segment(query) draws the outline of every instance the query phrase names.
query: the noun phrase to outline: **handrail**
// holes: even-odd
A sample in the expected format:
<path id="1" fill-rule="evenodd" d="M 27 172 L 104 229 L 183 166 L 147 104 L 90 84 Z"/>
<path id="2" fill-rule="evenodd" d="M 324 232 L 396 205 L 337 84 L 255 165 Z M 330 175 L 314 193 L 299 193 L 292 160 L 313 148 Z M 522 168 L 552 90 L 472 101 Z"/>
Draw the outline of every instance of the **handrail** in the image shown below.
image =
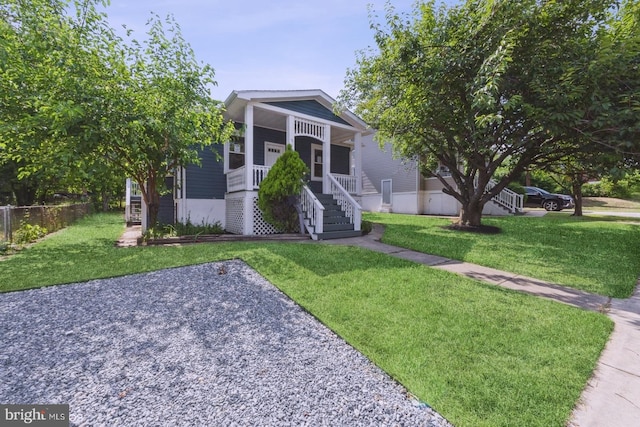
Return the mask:
<path id="1" fill-rule="evenodd" d="M 307 185 L 304 185 L 301 194 L 301 201 L 302 209 L 309 222 L 308 226 L 313 227 L 313 231 L 307 229 L 315 240 L 317 239 L 317 235 L 323 233 L 323 227 L 324 207 Z"/>
<path id="2" fill-rule="evenodd" d="M 361 231 L 361 226 L 362 208 L 358 202 L 345 190 L 339 182 L 332 174 L 328 174 L 330 185 L 331 193 L 341 207 L 345 214 L 350 219 L 350 223 L 354 225 L 354 231 Z"/>
<path id="3" fill-rule="evenodd" d="M 510 211 L 511 213 L 515 213 L 522 212 L 523 208 L 523 196 L 515 192 L 510 189 L 505 187 L 501 192 L 494 196 L 491 200 Z M 498 184 L 494 179 L 490 179 L 485 188 L 485 192 L 486 191 L 490 190 Z M 477 176 L 474 182 L 474 186 L 478 184 Z"/>
<path id="4" fill-rule="evenodd" d="M 333 173 L 332 176 L 335 177 L 342 187 L 350 194 L 356 194 L 356 176 L 354 175 L 339 174 Z"/>

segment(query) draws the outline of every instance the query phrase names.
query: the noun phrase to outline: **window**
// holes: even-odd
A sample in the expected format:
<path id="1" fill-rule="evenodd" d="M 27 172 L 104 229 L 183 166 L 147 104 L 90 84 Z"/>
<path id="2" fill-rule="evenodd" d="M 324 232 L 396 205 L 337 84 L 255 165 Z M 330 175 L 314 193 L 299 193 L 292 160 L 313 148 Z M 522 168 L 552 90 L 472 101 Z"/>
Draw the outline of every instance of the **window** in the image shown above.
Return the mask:
<path id="1" fill-rule="evenodd" d="M 392 180 L 390 179 L 386 179 L 381 181 L 382 187 L 382 203 L 387 205 L 391 205 L 392 195 Z"/>
<path id="2" fill-rule="evenodd" d="M 232 170 L 237 169 L 245 165 L 245 148 L 244 137 L 234 136 L 231 141 L 227 145 L 227 151 L 226 156 L 227 166 L 227 170 Z"/>
<path id="3" fill-rule="evenodd" d="M 320 145 L 313 145 L 311 151 L 312 155 L 311 164 L 311 179 L 315 181 L 321 181 L 323 176 L 323 151 Z"/>

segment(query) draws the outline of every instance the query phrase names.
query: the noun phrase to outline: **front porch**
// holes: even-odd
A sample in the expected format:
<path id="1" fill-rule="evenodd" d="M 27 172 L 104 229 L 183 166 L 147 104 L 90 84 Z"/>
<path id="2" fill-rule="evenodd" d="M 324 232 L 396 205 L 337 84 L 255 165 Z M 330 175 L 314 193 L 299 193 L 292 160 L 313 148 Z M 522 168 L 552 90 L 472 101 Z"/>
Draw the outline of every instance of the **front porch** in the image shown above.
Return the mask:
<path id="1" fill-rule="evenodd" d="M 369 130 L 362 121 L 347 111 L 337 115 L 332 111 L 333 101 L 321 91 L 298 91 L 278 92 L 249 91 L 233 93 L 227 101 L 227 113 L 231 119 L 240 124 L 237 136 L 224 147 L 226 186 L 226 229 L 232 233 L 249 235 L 278 233 L 273 227 L 265 223 L 257 206 L 257 191 L 272 166 L 288 144 L 298 153 L 310 171 L 307 184 L 301 196 L 306 231 L 315 239 L 345 237 L 347 233 L 360 234 L 362 209 L 357 200 L 362 191 L 362 135 Z"/>
<path id="2" fill-rule="evenodd" d="M 362 208 L 356 200 L 356 177 L 352 175 L 334 174 L 329 174 L 329 193 L 316 193 L 306 184 L 300 197 L 306 230 L 314 240 L 323 239 L 349 237 L 359 235 L 361 228 Z M 230 233 L 245 235 L 254 235 L 277 234 L 278 230 L 264 220 L 261 212 L 258 207 L 258 192 L 260 184 L 268 174 L 270 167 L 254 165 L 252 169 L 251 180 L 247 181 L 246 166 L 227 174 L 227 184 L 228 192 L 225 197 L 226 205 L 226 228 Z M 247 191 L 247 182 L 251 188 Z"/>

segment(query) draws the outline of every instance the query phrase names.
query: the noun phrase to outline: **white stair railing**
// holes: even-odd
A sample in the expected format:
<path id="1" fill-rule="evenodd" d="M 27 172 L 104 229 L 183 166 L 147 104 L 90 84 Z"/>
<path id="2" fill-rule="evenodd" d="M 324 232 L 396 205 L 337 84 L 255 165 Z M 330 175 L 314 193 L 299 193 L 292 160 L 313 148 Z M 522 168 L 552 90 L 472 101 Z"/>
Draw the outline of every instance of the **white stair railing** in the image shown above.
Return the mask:
<path id="1" fill-rule="evenodd" d="M 350 219 L 350 223 L 354 225 L 354 231 L 360 231 L 361 229 L 362 208 L 358 202 L 352 197 L 332 174 L 329 175 L 330 192 L 347 217 Z"/>
<path id="2" fill-rule="evenodd" d="M 338 174 L 333 173 L 335 174 L 331 174 L 339 183 L 349 194 L 356 194 L 356 176 L 352 175 Z"/>
<path id="3" fill-rule="evenodd" d="M 523 196 L 505 187 L 502 191 L 492 198 L 492 201 L 512 213 L 518 213 L 523 211 Z M 491 179 L 485 188 L 485 192 L 490 190 L 497 185 L 497 182 Z M 475 183 L 476 187 L 478 183 L 477 177 Z"/>
<path id="4" fill-rule="evenodd" d="M 324 207 L 307 185 L 304 185 L 301 195 L 301 207 L 306 219 L 304 224 L 307 226 L 307 230 L 312 236 L 313 240 L 317 240 L 319 234 L 323 233 L 323 227 Z"/>

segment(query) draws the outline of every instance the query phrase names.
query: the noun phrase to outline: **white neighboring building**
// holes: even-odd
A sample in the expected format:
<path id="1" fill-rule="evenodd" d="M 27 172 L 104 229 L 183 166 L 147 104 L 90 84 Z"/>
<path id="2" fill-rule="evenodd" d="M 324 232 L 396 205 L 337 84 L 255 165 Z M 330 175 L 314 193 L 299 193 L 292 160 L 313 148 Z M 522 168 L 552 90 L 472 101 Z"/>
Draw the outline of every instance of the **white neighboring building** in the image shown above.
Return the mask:
<path id="1" fill-rule="evenodd" d="M 386 143 L 382 149 L 374 139 L 374 135 L 370 135 L 363 138 L 362 151 L 363 164 L 362 193 L 361 205 L 363 209 L 372 212 L 389 212 L 411 214 L 441 215 L 456 216 L 460 213 L 461 204 L 453 197 L 444 193 L 442 184 L 436 177 L 425 178 L 421 175 L 416 161 L 410 161 L 394 158 L 391 143 Z M 513 214 L 522 210 L 522 196 L 505 188 L 501 194 L 485 205 L 483 214 L 501 216 Z"/>

